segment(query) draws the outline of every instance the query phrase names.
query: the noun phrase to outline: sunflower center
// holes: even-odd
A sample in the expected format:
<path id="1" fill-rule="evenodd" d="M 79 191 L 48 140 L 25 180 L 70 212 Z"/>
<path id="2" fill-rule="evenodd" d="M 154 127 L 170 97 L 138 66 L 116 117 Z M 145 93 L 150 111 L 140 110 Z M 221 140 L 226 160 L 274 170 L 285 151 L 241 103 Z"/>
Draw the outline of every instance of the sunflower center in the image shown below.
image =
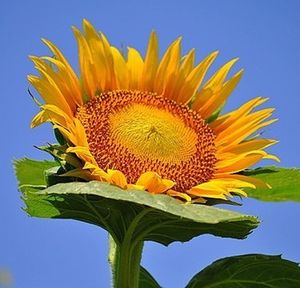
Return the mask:
<path id="1" fill-rule="evenodd" d="M 126 176 L 129 183 L 135 183 L 141 174 L 148 171 L 155 171 L 164 178 L 170 179 L 176 182 L 175 190 L 184 191 L 196 185 L 207 181 L 212 178 L 216 161 L 214 140 L 215 136 L 204 120 L 197 113 L 186 106 L 180 105 L 173 101 L 149 92 L 129 91 L 121 90 L 104 93 L 88 102 L 79 108 L 76 116 L 84 126 L 88 141 L 90 150 L 98 165 L 103 169 L 116 169 L 122 171 Z"/>
<path id="2" fill-rule="evenodd" d="M 126 148 L 137 156 L 144 160 L 149 159 L 169 163 L 179 163 L 189 158 L 195 153 L 196 149 L 197 135 L 194 130 L 186 126 L 181 119 L 172 115 L 171 113 L 152 106 L 147 106 L 144 104 L 135 103 L 126 106 L 110 116 L 109 120 L 111 127 L 111 136 L 114 142 L 118 143 Z"/>

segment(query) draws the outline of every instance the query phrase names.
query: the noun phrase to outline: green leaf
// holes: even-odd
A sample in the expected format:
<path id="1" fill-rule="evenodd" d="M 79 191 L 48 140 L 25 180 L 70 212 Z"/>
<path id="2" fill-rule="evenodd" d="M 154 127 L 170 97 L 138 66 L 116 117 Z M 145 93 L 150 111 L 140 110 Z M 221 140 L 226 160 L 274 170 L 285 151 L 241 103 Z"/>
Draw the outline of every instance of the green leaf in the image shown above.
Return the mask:
<path id="1" fill-rule="evenodd" d="M 272 256 L 257 254 L 248 254 L 250 255 L 235 256 L 221 259 L 216 261 L 194 276 L 186 287 L 187 288 L 233 288 L 237 287 L 242 288 L 252 288 L 256 287 L 275 288 L 296 288 L 300 287 L 300 269 L 298 264 L 281 258 L 280 256 Z"/>
<path id="2" fill-rule="evenodd" d="M 97 181 L 85 182 L 76 182 L 57 184 L 46 188 L 46 181 L 44 178 L 44 189 L 40 190 L 28 182 L 24 183 L 20 180 L 27 213 L 32 216 L 48 218 L 55 218 L 74 219 L 97 225 L 107 230 L 116 241 L 122 242 L 125 234 L 129 227 L 133 232 L 133 241 L 153 241 L 167 245 L 175 241 L 187 241 L 198 235 L 205 234 L 242 239 L 246 237 L 259 223 L 256 217 L 243 215 L 239 213 L 204 205 L 184 204 L 167 195 L 155 195 L 148 192 L 135 190 L 123 190 L 110 184 Z M 23 180 L 22 171 L 17 168 L 17 175 Z M 39 175 L 44 173 L 39 171 Z"/>
<path id="3" fill-rule="evenodd" d="M 242 174 L 254 177 L 262 180 L 272 186 L 272 189 L 263 188 L 251 189 L 247 190 L 248 196 L 254 198 L 261 200 L 268 201 L 300 201 L 300 169 L 294 168 L 283 168 L 272 166 L 268 166 L 270 167 L 259 168 L 252 170 L 247 171 Z"/>
<path id="4" fill-rule="evenodd" d="M 20 191 L 24 185 L 38 186 L 45 187 L 46 184 L 45 179 L 45 172 L 49 169 L 57 166 L 57 162 L 53 161 L 43 160 L 45 161 L 39 161 L 26 158 L 24 158 L 14 161 L 14 165 L 16 176 L 18 180 L 19 186 Z"/>
<path id="5" fill-rule="evenodd" d="M 141 266 L 140 268 L 140 272 L 139 287 L 144 288 L 159 288 L 161 287 L 153 277 L 146 269 Z"/>

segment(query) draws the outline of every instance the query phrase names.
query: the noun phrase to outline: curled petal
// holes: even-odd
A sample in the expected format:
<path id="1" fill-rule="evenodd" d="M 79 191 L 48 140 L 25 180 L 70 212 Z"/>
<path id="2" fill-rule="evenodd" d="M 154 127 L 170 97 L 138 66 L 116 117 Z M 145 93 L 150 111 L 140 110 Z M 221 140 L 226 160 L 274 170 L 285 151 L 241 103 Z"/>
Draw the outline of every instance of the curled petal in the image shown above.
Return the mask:
<path id="1" fill-rule="evenodd" d="M 172 188 L 175 184 L 176 183 L 172 181 L 167 179 L 163 179 L 155 172 L 144 172 L 139 178 L 136 183 L 136 185 L 138 185 L 143 186 L 145 190 L 147 190 L 152 193 L 162 193 Z"/>
<path id="2" fill-rule="evenodd" d="M 128 184 L 125 176 L 121 171 L 108 169 L 107 173 L 108 175 L 108 182 L 110 182 L 110 183 L 120 187 L 123 189 L 126 189 Z"/>

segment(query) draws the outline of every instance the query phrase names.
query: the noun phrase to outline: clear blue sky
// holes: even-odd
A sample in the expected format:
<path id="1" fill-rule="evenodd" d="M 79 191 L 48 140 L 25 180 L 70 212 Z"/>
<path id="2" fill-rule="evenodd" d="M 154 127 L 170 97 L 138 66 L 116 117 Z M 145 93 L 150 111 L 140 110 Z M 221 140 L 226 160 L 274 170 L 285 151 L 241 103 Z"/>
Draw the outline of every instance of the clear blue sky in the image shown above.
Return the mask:
<path id="1" fill-rule="evenodd" d="M 71 30 L 71 25 L 80 26 L 83 18 L 89 19 L 96 27 L 107 35 L 112 43 L 118 46 L 134 46 L 144 52 L 149 33 L 153 28 L 158 32 L 162 50 L 176 37 L 183 35 L 184 50 L 196 47 L 198 60 L 217 48 L 221 51 L 217 65 L 237 56 L 241 57 L 235 70 L 244 67 L 246 72 L 240 84 L 231 98 L 226 109 L 233 108 L 255 96 L 261 95 L 271 97 L 268 106 L 275 106 L 280 121 L 264 132 L 266 136 L 279 139 L 280 143 L 271 150 L 282 159 L 281 166 L 300 166 L 299 145 L 300 67 L 300 1 L 280 0 L 275 1 L 205 0 L 176 1 L 172 0 L 132 1 L 75 0 L 59 1 L 11 1 L 2 1 L 0 22 L 1 48 L 0 78 L 1 82 L 1 158 L 0 225 L 0 266 L 12 272 L 16 288 L 86 288 L 109 287 L 110 274 L 106 260 L 107 250 L 107 236 L 104 230 L 81 222 L 30 218 L 21 210 L 22 204 L 12 168 L 12 159 L 27 156 L 41 160 L 47 156 L 34 149 L 33 145 L 41 145 L 53 140 L 49 125 L 31 131 L 28 124 L 37 110 L 27 93 L 28 84 L 25 75 L 35 72 L 28 58 L 28 54 L 43 55 L 49 53 L 39 39 L 45 37 L 55 42 L 66 54 L 73 65 L 77 65 L 75 42 Z M 227 256 L 248 253 L 282 254 L 286 258 L 300 262 L 299 233 L 300 205 L 292 203 L 263 203 L 252 200 L 245 200 L 241 211 L 258 216 L 264 222 L 244 241 L 203 236 L 184 244 L 176 243 L 167 248 L 154 243 L 146 243 L 142 264 L 156 277 L 163 287 L 180 288 L 198 271 L 216 259 Z"/>

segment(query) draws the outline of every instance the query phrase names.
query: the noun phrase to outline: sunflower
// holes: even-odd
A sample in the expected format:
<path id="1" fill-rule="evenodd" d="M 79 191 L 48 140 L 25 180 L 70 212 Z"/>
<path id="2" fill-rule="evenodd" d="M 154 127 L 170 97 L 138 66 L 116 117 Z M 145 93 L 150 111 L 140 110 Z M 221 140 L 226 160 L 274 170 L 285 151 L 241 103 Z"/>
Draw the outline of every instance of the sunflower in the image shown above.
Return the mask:
<path id="1" fill-rule="evenodd" d="M 28 79 L 46 103 L 40 106 L 41 110 L 32 121 L 32 128 L 44 122 L 51 122 L 54 129 L 60 133 L 66 142 L 65 159 L 73 167 L 65 175 L 78 177 L 88 181 L 93 180 L 107 182 L 125 189 L 145 190 L 151 193 L 162 193 L 188 201 L 205 202 L 207 198 L 226 199 L 233 195 L 246 195 L 242 188 L 254 188 L 268 185 L 256 179 L 243 175 L 242 171 L 266 158 L 277 160 L 276 156 L 271 155 L 264 151 L 266 147 L 275 144 L 275 140 L 261 138 L 255 133 L 261 128 L 273 123 L 276 119 L 269 119 L 274 109 L 270 108 L 253 111 L 268 99 L 260 97 L 253 99 L 228 114 L 220 115 L 220 110 L 244 73 L 242 69 L 228 79 L 227 75 L 238 59 L 233 59 L 220 68 L 203 84 L 204 77 L 218 55 L 217 51 L 213 52 L 198 64 L 194 65 L 195 55 L 194 48 L 185 55 L 181 56 L 181 38 L 176 39 L 167 49 L 160 60 L 156 32 L 151 33 L 144 58 L 136 49 L 129 47 L 125 57 L 120 50 L 110 44 L 105 36 L 97 31 L 88 21 L 83 20 L 83 33 L 74 27 L 73 29 L 78 45 L 80 76 L 76 74 L 60 50 L 48 40 L 43 40 L 55 57 L 30 57 L 40 74 L 39 76 L 28 75 Z"/>

